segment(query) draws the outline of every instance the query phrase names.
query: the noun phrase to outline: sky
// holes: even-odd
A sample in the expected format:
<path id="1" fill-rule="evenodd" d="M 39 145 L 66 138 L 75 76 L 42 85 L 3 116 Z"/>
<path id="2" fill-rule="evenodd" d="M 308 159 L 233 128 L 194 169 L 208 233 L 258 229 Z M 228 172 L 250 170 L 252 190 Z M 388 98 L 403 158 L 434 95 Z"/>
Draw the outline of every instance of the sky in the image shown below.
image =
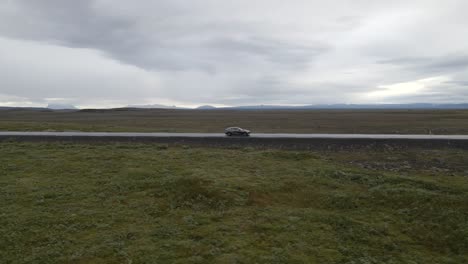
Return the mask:
<path id="1" fill-rule="evenodd" d="M 229 106 L 266 104 L 295 105 L 349 103 L 468 103 L 468 0 L 329 0 L 325 1 L 311 0 L 132 0 L 1 0 L 0 5 L 0 106 L 44 106 L 48 104 L 72 104 L 79 107 L 96 107 L 100 108 L 155 104 L 195 107 L 200 105 Z"/>

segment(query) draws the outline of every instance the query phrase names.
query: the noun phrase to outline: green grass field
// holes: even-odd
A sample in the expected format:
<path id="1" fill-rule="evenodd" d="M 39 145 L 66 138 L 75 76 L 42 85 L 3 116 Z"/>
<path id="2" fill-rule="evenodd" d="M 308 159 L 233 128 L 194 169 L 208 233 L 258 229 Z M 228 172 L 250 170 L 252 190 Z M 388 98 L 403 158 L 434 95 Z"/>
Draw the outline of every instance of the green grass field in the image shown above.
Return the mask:
<path id="1" fill-rule="evenodd" d="M 165 145 L 25 143 L 0 143 L 0 263 L 354 263 L 468 263 L 468 150 L 410 150 L 403 152 L 382 151 L 330 152 L 304 152 L 246 149 L 212 149 L 163 146 Z"/>
<path id="2" fill-rule="evenodd" d="M 0 110 L 0 130 L 21 131 L 75 131 L 132 132 L 223 132 L 225 127 L 234 126 L 246 127 L 254 132 L 271 133 L 343 133 L 432 134 L 468 134 L 468 110 L 262 110 L 251 111 L 245 110 L 178 110 L 144 109 L 116 109 L 112 110 L 53 111 L 37 110 Z"/>

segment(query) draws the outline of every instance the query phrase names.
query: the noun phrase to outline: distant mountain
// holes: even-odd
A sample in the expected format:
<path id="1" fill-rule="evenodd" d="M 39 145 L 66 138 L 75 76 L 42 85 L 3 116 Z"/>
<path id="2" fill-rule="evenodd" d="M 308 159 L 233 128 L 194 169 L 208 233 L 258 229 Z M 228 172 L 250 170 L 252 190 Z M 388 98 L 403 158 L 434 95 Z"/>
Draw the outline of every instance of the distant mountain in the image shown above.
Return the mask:
<path id="1" fill-rule="evenodd" d="M 279 109 L 277 110 L 286 109 L 298 109 L 306 107 L 307 106 L 291 106 L 273 105 L 252 105 L 248 106 L 244 106 L 226 107 L 222 108 L 225 109 L 232 109 L 251 110 L 260 110 Z"/>
<path id="2" fill-rule="evenodd" d="M 69 104 L 50 104 L 46 107 L 49 109 L 56 110 L 74 110 L 78 109 L 73 105 Z"/>
<path id="3" fill-rule="evenodd" d="M 0 110 L 48 110 L 47 108 L 39 107 L 4 107 L 0 106 Z"/>
<path id="4" fill-rule="evenodd" d="M 392 110 L 418 109 L 422 110 L 427 109 L 468 109 L 468 103 L 452 104 L 415 103 L 413 104 L 330 104 L 310 105 L 296 106 L 274 105 L 255 105 L 245 106 L 223 107 L 216 107 L 209 105 L 205 105 L 195 108 L 201 110 L 230 110 L 228 109 L 237 110 L 310 110 L 321 110 L 319 109 L 328 110 L 344 110 L 348 109 L 353 110 L 366 110 L 379 109 L 383 110 L 388 109 Z M 0 106 L 0 110 L 38 110 L 42 111 L 65 110 L 78 110 L 74 105 L 66 104 L 49 104 L 47 108 L 41 107 L 14 107 Z M 133 109 L 194 109 L 174 106 L 169 106 L 157 104 L 153 104 L 151 105 L 132 105 L 117 110 L 127 111 Z M 98 111 L 104 111 L 107 109 L 101 109 Z M 96 109 L 90 109 L 94 111 Z"/>
<path id="5" fill-rule="evenodd" d="M 468 109 L 468 103 L 464 104 L 441 104 L 419 103 L 414 103 L 412 104 L 345 104 L 329 105 L 305 106 L 305 108 L 333 109 Z"/>
<path id="6" fill-rule="evenodd" d="M 208 110 L 217 109 L 216 107 L 209 105 L 202 105 L 204 106 L 200 106 L 196 109 L 203 110 Z"/>
<path id="7" fill-rule="evenodd" d="M 134 108 L 151 109 L 188 109 L 190 108 L 186 108 L 174 106 L 169 106 L 157 104 L 153 104 L 149 105 L 130 105 L 126 107 L 130 108 Z"/>
<path id="8" fill-rule="evenodd" d="M 223 109 L 235 109 L 256 110 L 295 109 L 357 109 L 355 110 L 362 109 L 468 109 L 468 103 L 458 104 L 441 104 L 419 103 L 412 104 L 327 104 L 315 105 L 293 106 L 269 105 L 258 105 L 246 106 L 228 107 Z"/>

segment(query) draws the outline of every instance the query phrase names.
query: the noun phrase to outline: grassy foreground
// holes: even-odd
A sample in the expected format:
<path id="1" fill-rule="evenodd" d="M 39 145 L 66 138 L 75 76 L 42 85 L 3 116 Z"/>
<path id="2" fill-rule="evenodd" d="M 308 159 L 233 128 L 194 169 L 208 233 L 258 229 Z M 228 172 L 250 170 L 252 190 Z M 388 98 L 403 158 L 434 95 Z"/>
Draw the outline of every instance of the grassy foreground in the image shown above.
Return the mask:
<path id="1" fill-rule="evenodd" d="M 0 263 L 355 263 L 468 263 L 468 152 L 459 150 L 412 150 L 405 152 L 384 151 L 324 153 L 245 149 L 211 149 L 122 144 L 94 145 L 78 144 L 0 143 Z"/>

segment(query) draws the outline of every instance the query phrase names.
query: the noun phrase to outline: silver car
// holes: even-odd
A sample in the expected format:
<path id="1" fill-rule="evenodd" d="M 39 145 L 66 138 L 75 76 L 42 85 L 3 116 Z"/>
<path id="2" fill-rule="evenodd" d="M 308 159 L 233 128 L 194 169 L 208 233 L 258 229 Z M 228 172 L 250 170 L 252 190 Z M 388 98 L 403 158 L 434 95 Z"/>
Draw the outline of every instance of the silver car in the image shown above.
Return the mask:
<path id="1" fill-rule="evenodd" d="M 225 134 L 228 136 L 232 136 L 236 135 L 243 136 L 249 136 L 251 132 L 251 131 L 238 127 L 230 127 L 225 129 Z"/>

